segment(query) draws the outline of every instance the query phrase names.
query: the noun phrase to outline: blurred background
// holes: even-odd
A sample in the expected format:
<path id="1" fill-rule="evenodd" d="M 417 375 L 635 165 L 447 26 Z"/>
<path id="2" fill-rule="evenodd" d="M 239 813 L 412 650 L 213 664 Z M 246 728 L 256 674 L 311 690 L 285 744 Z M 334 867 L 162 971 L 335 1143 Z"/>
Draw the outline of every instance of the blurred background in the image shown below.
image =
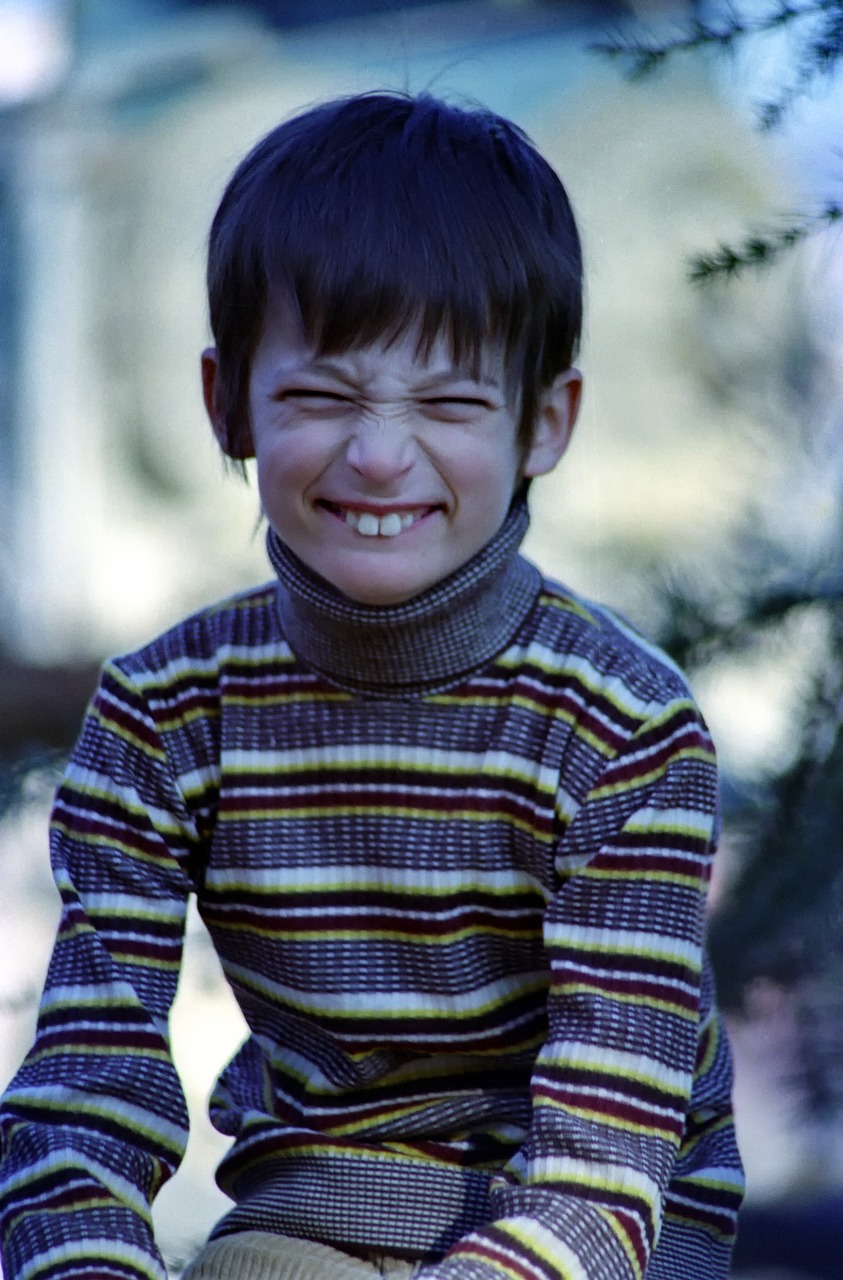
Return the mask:
<path id="1" fill-rule="evenodd" d="M 809 3 L 799 23 L 783 4 L 534 0 L 256 0 L 234 4 L 181 0 L 0 0 L 0 1088 L 28 1047 L 57 912 L 45 844 L 50 794 L 105 655 L 134 647 L 197 606 L 268 576 L 255 486 L 226 473 L 202 414 L 197 357 L 208 336 L 202 282 L 205 233 L 227 176 L 244 151 L 279 119 L 322 97 L 381 86 L 482 101 L 523 125 L 562 174 L 580 219 L 587 259 L 586 401 L 576 440 L 559 473 L 536 484 L 527 552 L 551 575 L 620 609 L 684 663 L 717 742 L 723 768 L 724 838 L 712 903 L 712 945 L 737 1061 L 736 1107 L 750 1189 L 734 1275 L 748 1278 L 843 1277 L 843 555 L 841 551 L 843 312 L 841 93 L 834 71 L 843 43 L 843 4 Z M 203 1116 L 209 1087 L 243 1033 L 198 920 L 193 920 L 172 1035 L 195 1122 L 187 1162 L 155 1206 L 160 1240 L 174 1271 L 225 1208 L 211 1176 L 224 1147 Z M 657 50 L 654 73 L 628 78 L 642 49 Z M 743 29 L 723 38 L 738 13 Z"/>

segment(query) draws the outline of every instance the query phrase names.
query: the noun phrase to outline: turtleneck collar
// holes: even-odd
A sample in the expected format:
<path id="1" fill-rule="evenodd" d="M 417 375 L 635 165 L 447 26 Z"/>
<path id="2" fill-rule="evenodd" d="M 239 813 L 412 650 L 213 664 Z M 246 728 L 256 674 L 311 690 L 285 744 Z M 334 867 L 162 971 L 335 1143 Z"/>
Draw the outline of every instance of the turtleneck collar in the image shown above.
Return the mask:
<path id="1" fill-rule="evenodd" d="M 539 570 L 517 554 L 529 522 L 525 493 L 518 493 L 498 533 L 474 557 L 454 573 L 422 593 L 396 605 L 368 606 L 347 598 L 302 563 L 270 528 L 266 548 L 279 580 L 278 605 L 285 636 L 293 651 L 312 669 L 348 691 L 384 697 L 399 695 L 416 696 L 453 686 L 495 656 L 513 638 L 536 599 L 540 584 Z"/>

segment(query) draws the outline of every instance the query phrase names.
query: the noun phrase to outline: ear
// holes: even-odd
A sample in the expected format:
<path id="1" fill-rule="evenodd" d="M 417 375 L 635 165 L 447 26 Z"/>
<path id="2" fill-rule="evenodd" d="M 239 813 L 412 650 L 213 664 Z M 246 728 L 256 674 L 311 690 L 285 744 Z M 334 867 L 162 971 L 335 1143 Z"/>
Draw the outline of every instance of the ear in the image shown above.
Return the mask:
<path id="1" fill-rule="evenodd" d="M 209 420 L 220 448 L 229 457 L 240 461 L 254 456 L 254 450 L 250 431 L 247 426 L 238 430 L 234 439 L 229 428 L 216 348 L 208 347 L 201 354 L 201 373 L 204 403 Z"/>
<path id="2" fill-rule="evenodd" d="M 583 383 L 582 373 L 574 368 L 570 368 L 558 375 L 541 397 L 534 427 L 533 436 L 522 467 L 522 474 L 526 477 L 533 477 L 549 473 L 556 466 L 568 447 L 579 412 Z"/>

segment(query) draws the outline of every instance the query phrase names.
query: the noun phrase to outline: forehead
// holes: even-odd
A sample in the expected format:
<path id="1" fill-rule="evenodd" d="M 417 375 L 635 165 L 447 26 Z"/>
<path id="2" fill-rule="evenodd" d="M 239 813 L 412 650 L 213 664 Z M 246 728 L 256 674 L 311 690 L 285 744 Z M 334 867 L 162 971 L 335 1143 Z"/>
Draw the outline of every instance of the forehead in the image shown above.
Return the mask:
<path id="1" fill-rule="evenodd" d="M 500 345 L 484 342 L 479 344 L 477 356 L 456 358 L 448 335 L 441 331 L 428 340 L 420 318 L 398 331 L 369 340 L 347 344 L 341 349 L 324 349 L 308 336 L 294 306 L 277 300 L 270 300 L 252 365 L 273 364 L 277 367 L 329 371 L 334 369 L 363 380 L 378 373 L 403 379 L 418 377 L 457 377 L 495 386 L 503 386 L 505 379 L 505 363 Z"/>

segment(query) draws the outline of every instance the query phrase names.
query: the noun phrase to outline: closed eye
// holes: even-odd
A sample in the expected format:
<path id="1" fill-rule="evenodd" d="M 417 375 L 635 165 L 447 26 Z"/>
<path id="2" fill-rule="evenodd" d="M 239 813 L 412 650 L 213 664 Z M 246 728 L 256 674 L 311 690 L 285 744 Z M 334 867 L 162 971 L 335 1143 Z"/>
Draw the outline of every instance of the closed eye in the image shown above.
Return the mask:
<path id="1" fill-rule="evenodd" d="M 433 404 L 458 404 L 482 407 L 489 407 L 489 402 L 480 398 L 464 396 L 443 396 L 439 397 L 429 398 L 424 403 Z"/>
<path id="2" fill-rule="evenodd" d="M 447 419 L 461 419 L 492 411 L 495 407 L 491 402 L 481 397 L 446 395 L 448 396 L 426 397 L 421 403 L 421 408 L 432 417 Z"/>
<path id="3" fill-rule="evenodd" d="M 276 399 L 283 401 L 289 400 L 306 401 L 328 401 L 340 404 L 351 402 L 349 397 L 337 392 L 322 389 L 293 387 L 280 392 Z"/>

